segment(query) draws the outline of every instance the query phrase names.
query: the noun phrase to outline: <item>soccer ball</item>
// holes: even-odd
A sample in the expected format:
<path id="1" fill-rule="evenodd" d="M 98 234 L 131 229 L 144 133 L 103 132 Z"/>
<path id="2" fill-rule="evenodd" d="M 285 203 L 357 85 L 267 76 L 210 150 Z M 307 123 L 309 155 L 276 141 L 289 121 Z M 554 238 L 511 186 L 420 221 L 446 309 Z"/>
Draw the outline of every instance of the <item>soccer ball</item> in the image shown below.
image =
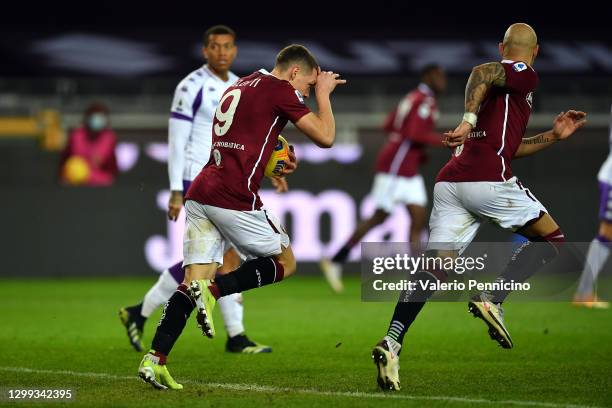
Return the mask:
<path id="1" fill-rule="evenodd" d="M 63 169 L 63 175 L 66 182 L 73 185 L 77 185 L 82 184 L 88 181 L 90 176 L 90 169 L 88 164 L 86 160 L 79 156 L 72 156 L 66 160 Z"/>
<path id="2" fill-rule="evenodd" d="M 279 135 L 277 143 L 274 149 L 266 166 L 264 173 L 266 177 L 281 176 L 282 172 L 285 168 L 286 164 L 289 160 L 289 144 L 283 136 Z"/>

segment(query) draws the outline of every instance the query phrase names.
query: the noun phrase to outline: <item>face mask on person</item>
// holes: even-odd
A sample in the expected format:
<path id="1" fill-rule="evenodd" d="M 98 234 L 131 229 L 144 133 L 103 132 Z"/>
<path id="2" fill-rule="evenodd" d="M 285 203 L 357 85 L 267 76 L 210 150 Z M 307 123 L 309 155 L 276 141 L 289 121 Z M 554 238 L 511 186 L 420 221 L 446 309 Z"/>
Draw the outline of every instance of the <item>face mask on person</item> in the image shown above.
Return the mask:
<path id="1" fill-rule="evenodd" d="M 94 131 L 100 131 L 102 130 L 107 126 L 108 120 L 107 116 L 103 113 L 94 113 L 90 115 L 90 116 L 87 123 L 89 128 Z"/>

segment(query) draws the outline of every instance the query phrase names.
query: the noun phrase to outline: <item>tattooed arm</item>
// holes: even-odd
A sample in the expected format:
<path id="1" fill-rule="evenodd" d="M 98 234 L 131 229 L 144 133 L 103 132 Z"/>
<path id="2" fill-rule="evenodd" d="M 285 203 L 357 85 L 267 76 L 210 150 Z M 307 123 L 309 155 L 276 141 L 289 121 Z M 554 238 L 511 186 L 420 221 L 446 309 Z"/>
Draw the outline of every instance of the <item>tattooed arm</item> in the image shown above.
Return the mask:
<path id="1" fill-rule="evenodd" d="M 533 154 L 548 147 L 554 143 L 565 139 L 572 135 L 578 129 L 586 123 L 586 113 L 579 111 L 570 110 L 566 112 L 561 112 L 554 120 L 552 129 L 548 131 L 529 138 L 523 138 L 513 158 L 518 158 L 528 156 Z"/>
<path id="2" fill-rule="evenodd" d="M 477 113 L 482 102 L 487 92 L 491 86 L 504 87 L 506 82 L 506 76 L 504 68 L 500 62 L 491 62 L 474 67 L 468 80 L 465 92 L 465 112 Z"/>
<path id="3" fill-rule="evenodd" d="M 476 115 L 485 96 L 489 89 L 493 86 L 503 87 L 506 83 L 506 75 L 503 66 L 500 62 L 491 62 L 474 67 L 468 80 L 465 91 L 465 112 L 464 119 L 453 132 L 446 133 L 445 144 L 449 147 L 455 147 L 463 144 L 475 124 L 476 119 Z"/>
<path id="4" fill-rule="evenodd" d="M 558 141 L 559 139 L 554 137 L 552 129 L 550 130 L 532 137 L 527 138 L 523 138 L 521 143 L 518 148 L 513 158 L 519 158 L 528 156 L 533 154 L 548 147 Z"/>

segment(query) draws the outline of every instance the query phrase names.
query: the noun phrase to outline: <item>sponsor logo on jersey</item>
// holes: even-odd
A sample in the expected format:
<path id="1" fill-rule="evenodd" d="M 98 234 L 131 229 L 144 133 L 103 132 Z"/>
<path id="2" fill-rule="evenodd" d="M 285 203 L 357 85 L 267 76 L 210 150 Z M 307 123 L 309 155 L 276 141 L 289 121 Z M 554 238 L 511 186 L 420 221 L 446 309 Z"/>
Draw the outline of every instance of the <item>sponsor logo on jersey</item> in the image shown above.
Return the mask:
<path id="1" fill-rule="evenodd" d="M 526 96 L 526 101 L 530 107 L 531 108 L 532 108 L 533 100 L 533 92 L 529 92 Z"/>
<path id="2" fill-rule="evenodd" d="M 457 146 L 454 151 L 454 156 L 457 157 L 462 153 L 464 147 L 463 143 L 462 145 Z"/>
<path id="3" fill-rule="evenodd" d="M 214 92 L 216 89 L 213 87 L 209 87 L 208 90 L 210 92 Z"/>
<path id="4" fill-rule="evenodd" d="M 473 139 L 478 138 L 482 138 L 486 137 L 486 131 L 484 130 L 480 130 L 478 131 L 473 131 L 469 133 L 468 138 L 472 138 Z"/>
<path id="5" fill-rule="evenodd" d="M 221 160 L 221 154 L 218 149 L 214 149 L 213 152 L 213 156 L 216 166 L 220 166 Z"/>
<path id="6" fill-rule="evenodd" d="M 422 103 L 419 107 L 417 112 L 418 112 L 419 117 L 423 119 L 426 119 L 430 116 L 431 112 L 431 107 L 429 103 Z"/>
<path id="7" fill-rule="evenodd" d="M 520 72 L 526 69 L 527 69 L 527 65 L 525 63 L 521 62 L 516 62 L 518 63 L 513 64 L 513 68 L 516 72 Z"/>
<path id="8" fill-rule="evenodd" d="M 188 92 L 188 88 L 187 86 L 183 86 L 181 89 L 181 91 L 186 92 Z"/>
<path id="9" fill-rule="evenodd" d="M 299 101 L 303 104 L 305 104 L 304 98 L 303 97 L 301 93 L 297 90 L 295 90 L 295 93 Z"/>
<path id="10" fill-rule="evenodd" d="M 222 141 L 218 141 L 213 144 L 213 147 L 218 147 L 234 149 L 241 150 L 245 151 L 245 147 L 244 144 L 237 143 L 233 142 Z"/>

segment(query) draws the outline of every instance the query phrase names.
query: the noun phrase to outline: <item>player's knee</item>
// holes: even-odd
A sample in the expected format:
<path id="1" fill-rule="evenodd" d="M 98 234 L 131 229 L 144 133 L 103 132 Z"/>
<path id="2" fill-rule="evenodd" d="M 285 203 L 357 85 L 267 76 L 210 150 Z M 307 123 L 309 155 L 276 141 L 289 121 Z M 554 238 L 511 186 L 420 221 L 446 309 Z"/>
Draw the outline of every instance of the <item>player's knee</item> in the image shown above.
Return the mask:
<path id="1" fill-rule="evenodd" d="M 599 236 L 605 237 L 608 241 L 612 241 L 612 222 L 608 221 L 601 221 L 599 229 Z"/>
<path id="2" fill-rule="evenodd" d="M 237 269 L 240 265 L 241 261 L 240 257 L 236 251 L 233 248 L 229 250 L 224 254 L 223 263 L 218 269 L 216 273 L 223 275 L 233 271 Z"/>
<path id="3" fill-rule="evenodd" d="M 185 266 L 185 275 L 183 283 L 188 285 L 190 283 L 194 280 L 205 279 L 211 279 L 214 277 L 218 264 L 214 263 L 208 264 L 193 264 Z"/>
<path id="4" fill-rule="evenodd" d="M 277 261 L 283 266 L 284 272 L 284 277 L 286 278 L 294 274 L 297 268 L 297 264 L 295 258 L 292 253 L 285 253 L 285 252 L 277 257 Z"/>

